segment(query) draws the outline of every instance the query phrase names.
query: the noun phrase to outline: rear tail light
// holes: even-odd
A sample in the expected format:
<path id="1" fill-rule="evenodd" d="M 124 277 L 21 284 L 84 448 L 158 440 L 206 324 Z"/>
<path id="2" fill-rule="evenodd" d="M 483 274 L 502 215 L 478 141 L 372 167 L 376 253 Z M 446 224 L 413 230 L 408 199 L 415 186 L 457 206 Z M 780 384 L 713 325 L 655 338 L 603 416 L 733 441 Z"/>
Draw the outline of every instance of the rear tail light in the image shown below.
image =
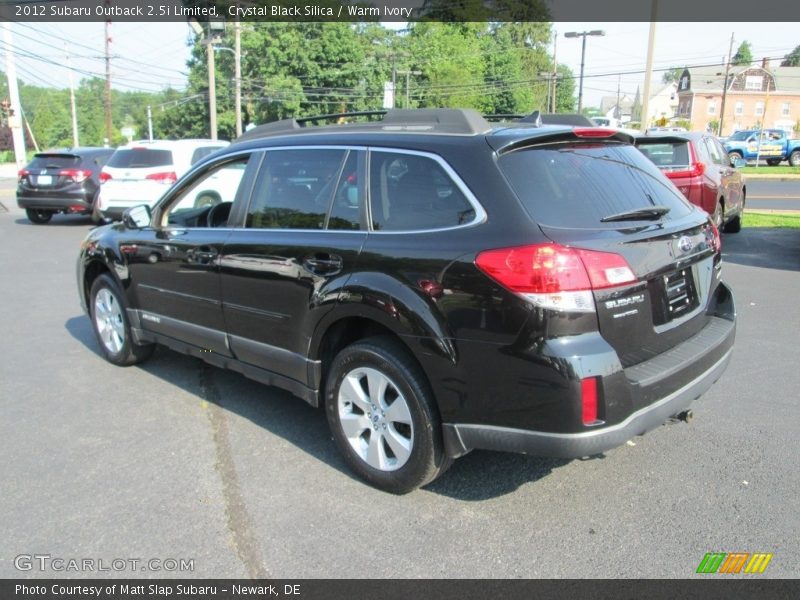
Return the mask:
<path id="1" fill-rule="evenodd" d="M 77 183 L 81 183 L 90 177 L 91 177 L 91 170 L 80 169 L 63 169 L 59 171 L 58 175 L 63 177 L 67 177 Z"/>
<path id="2" fill-rule="evenodd" d="M 474 262 L 478 268 L 506 289 L 519 294 L 539 306 L 556 310 L 586 312 L 593 312 L 595 307 L 592 291 L 636 282 L 636 277 L 625 259 L 618 254 L 567 247 L 551 243 L 490 250 L 479 253 Z"/>
<path id="3" fill-rule="evenodd" d="M 721 237 L 718 229 L 711 216 L 708 219 L 708 224 L 706 227 L 706 236 L 707 242 L 714 252 L 718 254 L 721 252 Z"/>
<path id="4" fill-rule="evenodd" d="M 146 176 L 146 179 L 158 182 L 159 183 L 167 185 L 171 185 L 177 181 L 177 176 L 175 172 L 161 172 L 159 173 L 154 173 Z"/>
<path id="5" fill-rule="evenodd" d="M 101 184 L 105 183 L 110 180 L 112 179 L 112 177 L 109 173 L 105 171 L 101 171 L 99 175 L 99 180 Z"/>
<path id="6" fill-rule="evenodd" d="M 30 171 L 27 169 L 22 169 L 18 171 L 18 179 L 21 180 L 25 178 L 29 175 L 30 175 Z"/>
<path id="7" fill-rule="evenodd" d="M 598 402 L 597 377 L 589 377 L 581 380 L 582 421 L 584 425 L 591 425 L 598 422 Z"/>
<path id="8" fill-rule="evenodd" d="M 699 177 L 706 171 L 706 164 L 701 162 L 696 162 L 691 165 L 689 169 L 665 171 L 666 176 L 671 179 L 690 177 Z"/>

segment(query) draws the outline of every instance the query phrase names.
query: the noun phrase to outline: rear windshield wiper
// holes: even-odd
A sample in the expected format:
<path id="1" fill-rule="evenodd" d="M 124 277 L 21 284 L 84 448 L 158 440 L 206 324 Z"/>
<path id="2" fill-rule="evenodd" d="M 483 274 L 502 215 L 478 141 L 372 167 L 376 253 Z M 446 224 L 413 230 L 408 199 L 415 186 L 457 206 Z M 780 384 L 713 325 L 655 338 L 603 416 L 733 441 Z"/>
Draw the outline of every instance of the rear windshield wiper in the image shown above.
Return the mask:
<path id="1" fill-rule="evenodd" d="M 671 208 L 664 206 L 657 205 L 654 206 L 635 209 L 607 216 L 600 219 L 601 222 L 627 221 L 640 220 L 655 220 L 669 212 Z"/>

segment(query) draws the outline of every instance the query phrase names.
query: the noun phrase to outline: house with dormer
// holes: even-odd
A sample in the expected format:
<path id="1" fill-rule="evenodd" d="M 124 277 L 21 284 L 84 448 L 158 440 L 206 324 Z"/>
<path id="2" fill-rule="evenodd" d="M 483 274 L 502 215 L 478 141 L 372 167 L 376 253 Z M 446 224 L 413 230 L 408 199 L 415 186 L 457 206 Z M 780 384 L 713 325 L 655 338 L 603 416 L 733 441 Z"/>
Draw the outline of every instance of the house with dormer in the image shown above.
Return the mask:
<path id="1" fill-rule="evenodd" d="M 693 131 L 700 131 L 715 127 L 722 117 L 722 130 L 719 135 L 726 136 L 738 130 L 761 128 L 782 129 L 792 136 L 800 126 L 800 67 L 772 67 L 765 59 L 760 66 L 740 66 L 731 68 L 726 83 L 724 66 L 688 68 L 684 70 L 678 82 L 678 105 L 675 118 L 689 120 Z M 723 109 L 723 92 L 726 88 L 725 101 Z"/>

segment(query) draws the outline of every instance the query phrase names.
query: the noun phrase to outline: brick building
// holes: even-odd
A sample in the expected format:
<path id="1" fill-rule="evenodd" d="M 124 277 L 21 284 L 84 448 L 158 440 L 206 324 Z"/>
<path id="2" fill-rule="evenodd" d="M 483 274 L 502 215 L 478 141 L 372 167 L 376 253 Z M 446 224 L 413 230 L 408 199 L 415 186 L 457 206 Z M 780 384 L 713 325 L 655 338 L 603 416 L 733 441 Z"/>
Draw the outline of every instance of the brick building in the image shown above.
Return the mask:
<path id="1" fill-rule="evenodd" d="M 798 135 L 797 129 L 800 125 L 800 67 L 771 67 L 765 60 L 761 66 L 732 67 L 729 72 L 723 124 L 723 130 L 720 135 L 726 136 L 738 130 L 765 127 L 785 130 L 789 134 Z M 711 124 L 720 121 L 725 74 L 722 66 L 715 67 L 689 68 L 684 70 L 678 83 L 678 106 L 674 118 L 690 120 L 692 130 L 703 131 Z"/>

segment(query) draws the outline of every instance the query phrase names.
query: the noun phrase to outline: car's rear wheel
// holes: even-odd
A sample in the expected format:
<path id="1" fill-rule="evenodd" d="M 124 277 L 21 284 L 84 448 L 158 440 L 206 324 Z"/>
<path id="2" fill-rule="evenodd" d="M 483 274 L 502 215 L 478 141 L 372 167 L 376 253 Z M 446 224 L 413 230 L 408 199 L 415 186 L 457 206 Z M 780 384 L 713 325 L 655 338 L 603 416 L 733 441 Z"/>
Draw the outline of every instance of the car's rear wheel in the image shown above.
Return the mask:
<path id="1" fill-rule="evenodd" d="M 93 328 L 103 354 L 109 362 L 122 366 L 127 366 L 141 362 L 146 359 L 152 354 L 153 348 L 152 344 L 142 345 L 134 343 L 126 311 L 126 305 L 124 296 L 111 276 L 107 274 L 102 274 L 93 282 L 90 293 L 90 314 Z"/>
<path id="2" fill-rule="evenodd" d="M 53 216 L 54 212 L 50 210 L 29 208 L 25 210 L 28 218 L 32 223 L 37 224 L 44 224 L 49 222 Z"/>
<path id="3" fill-rule="evenodd" d="M 796 150 L 794 151 L 793 151 L 789 158 L 789 162 L 791 166 L 800 166 L 800 150 Z"/>
<path id="4" fill-rule="evenodd" d="M 419 367 L 399 343 L 386 335 L 362 340 L 347 347 L 338 354 L 331 365 L 326 387 L 326 413 L 334 440 L 349 466 L 361 477 L 376 487 L 395 494 L 407 493 L 431 481 L 445 470 L 450 463 L 443 450 L 440 422 L 428 383 Z"/>

